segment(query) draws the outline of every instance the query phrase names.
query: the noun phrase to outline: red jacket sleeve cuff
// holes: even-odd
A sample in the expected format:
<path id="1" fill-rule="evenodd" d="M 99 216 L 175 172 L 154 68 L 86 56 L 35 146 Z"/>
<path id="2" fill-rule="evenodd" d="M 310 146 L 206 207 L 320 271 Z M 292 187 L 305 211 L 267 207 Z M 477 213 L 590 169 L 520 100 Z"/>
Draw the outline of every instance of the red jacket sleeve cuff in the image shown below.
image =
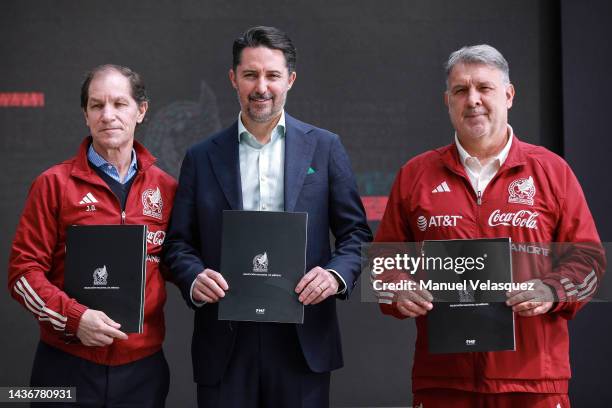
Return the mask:
<path id="1" fill-rule="evenodd" d="M 70 307 L 67 312 L 67 320 L 66 324 L 65 331 L 67 335 L 76 335 L 82 314 L 89 308 L 75 301 Z"/>
<path id="2" fill-rule="evenodd" d="M 549 311 L 549 313 L 553 313 L 561 310 L 568 300 L 565 289 L 561 283 L 557 280 L 551 278 L 547 278 L 542 280 L 542 282 L 549 286 L 554 292 L 555 300 L 552 307 Z"/>

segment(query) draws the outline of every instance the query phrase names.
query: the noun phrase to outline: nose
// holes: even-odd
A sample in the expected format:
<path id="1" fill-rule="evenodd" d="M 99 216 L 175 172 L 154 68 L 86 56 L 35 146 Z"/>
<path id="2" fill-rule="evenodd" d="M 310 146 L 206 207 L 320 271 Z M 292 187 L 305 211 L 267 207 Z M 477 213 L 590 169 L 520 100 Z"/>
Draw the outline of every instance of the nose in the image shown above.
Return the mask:
<path id="1" fill-rule="evenodd" d="M 113 108 L 109 104 L 105 104 L 101 112 L 101 120 L 105 122 L 107 122 L 112 121 L 112 120 L 114 116 Z"/>
<path id="2" fill-rule="evenodd" d="M 256 91 L 260 94 L 265 94 L 267 90 L 267 80 L 265 79 L 266 78 L 262 76 L 258 78 L 256 85 Z"/>
<path id="3" fill-rule="evenodd" d="M 469 88 L 468 99 L 468 103 L 470 107 L 476 107 L 481 105 L 482 104 L 480 96 L 480 93 L 474 87 L 470 87 L 472 88 Z"/>

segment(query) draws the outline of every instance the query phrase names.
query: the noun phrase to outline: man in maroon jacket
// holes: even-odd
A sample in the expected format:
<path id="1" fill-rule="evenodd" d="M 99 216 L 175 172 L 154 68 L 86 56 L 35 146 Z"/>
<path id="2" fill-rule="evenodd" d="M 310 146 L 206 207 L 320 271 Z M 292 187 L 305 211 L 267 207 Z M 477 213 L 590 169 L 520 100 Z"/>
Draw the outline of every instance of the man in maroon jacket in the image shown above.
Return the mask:
<path id="1" fill-rule="evenodd" d="M 510 237 L 513 243 L 513 270 L 515 282 L 531 281 L 534 290 L 508 291 L 506 304 L 515 312 L 516 351 L 430 354 L 427 348 L 426 314 L 435 307 L 430 293 L 424 290 L 378 292 L 382 312 L 400 318 L 415 317 L 418 331 L 414 361 L 413 378 L 414 405 L 426 407 L 450 406 L 455 407 L 568 407 L 569 345 L 567 322 L 595 292 L 605 268 L 605 260 L 596 228 L 578 181 L 565 161 L 546 149 L 519 141 L 508 123 L 508 111 L 513 104 L 514 88 L 510 82 L 508 63 L 497 50 L 487 44 L 460 48 L 451 54 L 447 64 L 447 88 L 444 97 L 455 132 L 454 143 L 422 154 L 407 162 L 398 173 L 375 240 L 379 242 L 419 242 L 424 240 Z M 560 262 L 553 262 L 551 251 L 545 249 L 552 243 L 573 243 L 557 246 L 564 253 Z M 382 275 L 384 281 L 397 282 L 407 277 L 401 273 L 393 271 Z M 525 243 L 532 243 L 540 251 L 531 251 Z"/>
<path id="2" fill-rule="evenodd" d="M 31 386 L 36 387 L 75 386 L 78 406 L 118 406 L 163 407 L 168 390 L 169 380 L 168 367 L 161 348 L 165 331 L 163 309 L 166 297 L 165 283 L 160 271 L 160 254 L 176 188 L 176 180 L 154 165 L 155 159 L 143 146 L 134 140 L 135 128 L 144 118 L 148 105 L 144 84 L 140 76 L 129 68 L 113 65 L 102 65 L 88 73 L 81 90 L 81 106 L 91 135 L 83 140 L 76 156 L 46 170 L 33 182 L 17 229 L 10 256 L 8 285 L 11 295 L 39 321 L 41 338 L 32 367 Z M 101 310 L 92 310 L 63 291 L 66 232 L 68 225 L 143 224 L 148 225 L 146 272 L 146 294 L 143 334 L 128 334 L 121 331 L 121 322 L 116 322 Z"/>

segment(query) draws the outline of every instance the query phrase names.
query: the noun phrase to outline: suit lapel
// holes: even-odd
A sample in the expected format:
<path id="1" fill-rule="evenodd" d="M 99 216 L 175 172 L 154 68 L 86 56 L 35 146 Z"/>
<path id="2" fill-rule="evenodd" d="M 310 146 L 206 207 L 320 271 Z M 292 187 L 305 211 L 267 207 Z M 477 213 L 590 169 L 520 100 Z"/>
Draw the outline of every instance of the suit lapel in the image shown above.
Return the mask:
<path id="1" fill-rule="evenodd" d="M 316 145 L 313 139 L 307 134 L 309 129 L 286 113 L 286 118 L 285 152 L 284 185 L 284 206 L 286 211 L 293 211 L 294 209 L 307 172 L 312 162 L 312 158 Z"/>
<path id="2" fill-rule="evenodd" d="M 243 209 L 241 188 L 239 154 L 238 141 L 238 130 L 237 121 L 231 126 L 226 131 L 213 141 L 216 147 L 209 155 L 213 170 L 218 181 L 230 206 L 234 211 Z"/>

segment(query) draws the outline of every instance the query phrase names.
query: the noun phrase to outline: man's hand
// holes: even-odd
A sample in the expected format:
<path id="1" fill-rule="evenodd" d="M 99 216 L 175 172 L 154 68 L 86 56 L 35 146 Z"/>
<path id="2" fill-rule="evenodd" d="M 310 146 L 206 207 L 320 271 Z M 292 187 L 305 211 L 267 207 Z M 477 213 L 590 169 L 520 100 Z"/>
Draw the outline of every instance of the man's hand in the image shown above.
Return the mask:
<path id="1" fill-rule="evenodd" d="M 424 289 L 422 290 L 407 290 L 396 293 L 397 309 L 402 315 L 409 317 L 425 316 L 433 307 L 433 297 L 429 291 Z"/>
<path id="2" fill-rule="evenodd" d="M 225 291 L 229 290 L 229 287 L 226 281 L 220 273 L 207 268 L 198 275 L 192 290 L 192 297 L 194 301 L 198 302 L 215 303 L 225 296 Z"/>
<path id="3" fill-rule="evenodd" d="M 332 273 L 318 266 L 306 273 L 295 288 L 295 292 L 299 294 L 299 301 L 305 305 L 318 304 L 330 296 L 337 294 L 339 285 L 338 282 Z"/>
<path id="4" fill-rule="evenodd" d="M 528 317 L 535 316 L 546 313 L 552 308 L 554 300 L 554 295 L 551 288 L 538 279 L 526 281 L 527 282 L 533 282 L 533 290 L 524 290 L 510 291 L 505 294 L 509 298 L 506 302 L 507 305 L 512 307 L 513 312 L 517 313 L 521 316 Z"/>
<path id="5" fill-rule="evenodd" d="M 80 339 L 81 343 L 87 346 L 107 346 L 113 343 L 115 338 L 125 340 L 129 337 L 118 329 L 122 326 L 108 317 L 104 312 L 91 309 L 87 309 L 81 317 L 77 331 L 76 336 Z"/>

